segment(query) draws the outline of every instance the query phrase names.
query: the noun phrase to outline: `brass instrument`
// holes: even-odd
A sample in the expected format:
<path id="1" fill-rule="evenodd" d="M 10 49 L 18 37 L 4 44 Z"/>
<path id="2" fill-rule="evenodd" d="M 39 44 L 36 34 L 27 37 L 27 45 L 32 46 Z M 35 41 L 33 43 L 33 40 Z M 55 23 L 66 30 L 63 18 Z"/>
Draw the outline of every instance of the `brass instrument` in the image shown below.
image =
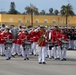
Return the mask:
<path id="1" fill-rule="evenodd" d="M 41 45 L 39 44 L 45 40 L 45 35 L 46 35 L 44 30 L 43 29 L 42 34 L 38 41 L 38 45 Z"/>

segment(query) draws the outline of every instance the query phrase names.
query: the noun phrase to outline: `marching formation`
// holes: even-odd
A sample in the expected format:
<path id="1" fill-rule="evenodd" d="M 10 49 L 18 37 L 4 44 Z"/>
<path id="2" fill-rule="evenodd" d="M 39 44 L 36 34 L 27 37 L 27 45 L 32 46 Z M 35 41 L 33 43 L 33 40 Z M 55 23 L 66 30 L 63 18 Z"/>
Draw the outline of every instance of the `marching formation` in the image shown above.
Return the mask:
<path id="1" fill-rule="evenodd" d="M 32 54 L 35 56 L 38 56 L 38 60 L 39 64 L 46 64 L 46 58 L 48 57 L 49 59 L 53 59 L 62 61 L 66 61 L 66 51 L 69 47 L 70 50 L 71 46 L 70 44 L 71 40 L 70 42 L 71 37 L 74 37 L 68 32 L 67 34 L 66 31 L 63 29 L 61 29 L 57 26 L 56 25 L 53 29 L 49 28 L 51 29 L 47 29 L 42 25 L 41 25 L 37 27 L 29 27 L 29 28 L 23 25 L 22 25 L 17 28 L 16 27 L 8 28 L 8 26 L 2 25 L 4 26 L 0 27 L 0 54 L 1 56 L 5 56 L 6 58 L 6 60 L 10 60 L 12 58 L 10 57 L 15 57 L 17 54 L 17 56 L 21 56 L 25 59 L 23 60 L 29 60 L 29 55 L 33 55 Z M 74 36 L 75 41 L 76 40 L 76 36 Z M 76 41 L 74 42 L 75 44 L 76 42 Z M 73 31 L 72 34 L 74 33 Z M 76 50 L 76 45 L 75 48 Z"/>

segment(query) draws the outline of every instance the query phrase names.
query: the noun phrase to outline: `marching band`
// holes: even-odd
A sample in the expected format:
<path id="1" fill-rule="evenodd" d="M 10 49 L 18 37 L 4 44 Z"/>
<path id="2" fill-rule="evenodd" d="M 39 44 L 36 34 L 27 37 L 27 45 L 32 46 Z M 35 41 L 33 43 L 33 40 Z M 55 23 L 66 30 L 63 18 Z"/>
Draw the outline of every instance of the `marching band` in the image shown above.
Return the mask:
<path id="1" fill-rule="evenodd" d="M 10 28 L 7 26 L 2 25 L 4 26 L 0 27 L 0 54 L 1 56 L 5 56 L 6 58 L 6 60 L 10 60 L 12 58 L 10 57 L 15 57 L 16 55 L 18 56 L 22 56 L 24 60 L 29 60 L 29 56 L 31 53 L 31 55 L 33 54 L 34 56 L 38 56 L 38 60 L 39 64 L 46 64 L 46 58 L 49 57 L 49 59 L 53 59 L 62 61 L 66 61 L 66 50 L 71 49 L 71 42 L 75 41 L 74 42 L 73 44 L 74 48 L 75 49 L 76 49 L 76 31 L 74 32 L 73 30 L 72 32 L 72 36 L 70 32 L 69 34 L 69 28 L 66 34 L 66 32 L 65 29 L 61 29 L 57 26 L 54 26 L 54 28 L 47 29 L 42 25 L 41 25 L 37 27 L 31 27 L 29 28 L 23 25 L 19 26 L 19 28 L 14 27 Z"/>

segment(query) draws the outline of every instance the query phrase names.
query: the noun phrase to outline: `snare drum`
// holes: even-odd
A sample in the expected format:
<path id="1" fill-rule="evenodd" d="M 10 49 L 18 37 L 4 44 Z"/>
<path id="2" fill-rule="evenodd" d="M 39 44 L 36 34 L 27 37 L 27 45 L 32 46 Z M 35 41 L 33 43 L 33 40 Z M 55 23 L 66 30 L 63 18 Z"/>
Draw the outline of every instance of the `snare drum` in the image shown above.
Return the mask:
<path id="1" fill-rule="evenodd" d="M 28 49 L 31 48 L 31 43 L 26 41 L 24 43 L 24 47 L 23 45 L 24 49 Z"/>
<path id="2" fill-rule="evenodd" d="M 12 45 L 12 40 L 8 39 L 10 40 L 6 40 L 5 45 L 5 50 L 10 49 L 11 49 Z"/>
<path id="3" fill-rule="evenodd" d="M 63 40 L 62 39 L 62 43 L 61 47 L 64 48 L 68 49 L 69 45 L 69 43 L 67 41 Z"/>
<path id="4" fill-rule="evenodd" d="M 47 43 L 48 45 L 50 51 L 54 45 L 52 42 L 49 42 Z"/>
<path id="5" fill-rule="evenodd" d="M 56 48 L 58 45 L 58 41 L 56 41 L 53 43 Z"/>

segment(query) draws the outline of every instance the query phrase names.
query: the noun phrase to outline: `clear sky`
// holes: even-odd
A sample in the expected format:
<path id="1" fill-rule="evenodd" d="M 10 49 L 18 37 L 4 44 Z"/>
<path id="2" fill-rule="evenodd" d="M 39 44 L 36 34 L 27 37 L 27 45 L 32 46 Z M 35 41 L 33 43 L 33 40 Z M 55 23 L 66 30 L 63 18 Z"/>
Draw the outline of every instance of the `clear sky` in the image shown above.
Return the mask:
<path id="1" fill-rule="evenodd" d="M 23 12 L 26 10 L 24 9 L 25 7 L 30 5 L 30 3 L 34 5 L 39 8 L 39 11 L 43 10 L 42 9 L 46 11 L 47 13 L 49 9 L 49 8 L 53 8 L 55 10 L 56 9 L 60 10 L 61 6 L 63 5 L 67 5 L 69 2 L 71 4 L 75 13 L 76 13 L 76 0 L 0 0 L 0 12 L 1 10 L 4 11 L 8 11 L 10 8 L 10 2 L 15 2 L 16 6 L 16 8 L 19 12 Z"/>

